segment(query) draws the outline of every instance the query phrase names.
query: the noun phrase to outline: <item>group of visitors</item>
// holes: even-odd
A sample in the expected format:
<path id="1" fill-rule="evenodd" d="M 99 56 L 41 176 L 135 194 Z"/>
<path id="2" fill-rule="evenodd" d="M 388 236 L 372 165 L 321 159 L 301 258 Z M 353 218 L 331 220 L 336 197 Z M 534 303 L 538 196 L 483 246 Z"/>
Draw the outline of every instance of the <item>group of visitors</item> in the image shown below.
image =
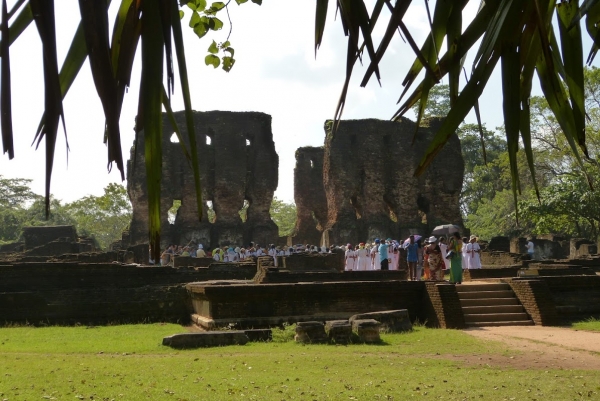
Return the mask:
<path id="1" fill-rule="evenodd" d="M 451 236 L 449 240 L 442 236 L 438 238 L 434 236 L 424 239 L 419 236 L 412 235 L 406 240 L 401 243 L 390 238 L 384 241 L 376 238 L 372 244 L 361 243 L 353 247 L 350 243 L 345 246 L 345 271 L 385 270 L 398 270 L 400 265 L 400 251 L 405 250 L 408 272 L 408 278 L 414 281 L 423 279 L 427 280 L 442 281 L 446 271 L 450 271 L 450 283 L 462 283 L 462 269 L 476 269 L 481 268 L 480 255 L 480 247 L 475 236 L 461 238 L 458 232 Z"/>

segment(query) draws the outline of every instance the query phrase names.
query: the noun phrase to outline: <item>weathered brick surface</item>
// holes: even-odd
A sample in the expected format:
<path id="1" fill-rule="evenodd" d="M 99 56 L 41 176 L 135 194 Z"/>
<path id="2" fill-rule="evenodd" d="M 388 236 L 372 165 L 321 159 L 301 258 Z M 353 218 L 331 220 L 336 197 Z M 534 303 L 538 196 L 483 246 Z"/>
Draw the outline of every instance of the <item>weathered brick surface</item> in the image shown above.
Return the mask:
<path id="1" fill-rule="evenodd" d="M 549 287 L 544 279 L 514 279 L 507 281 L 527 313 L 536 325 L 554 325 L 559 323 L 559 318 L 553 296 Z"/>
<path id="2" fill-rule="evenodd" d="M 321 317 L 323 321 L 347 318 L 358 313 L 400 309 L 408 309 L 411 320 L 425 320 L 421 313 L 424 288 L 424 282 L 389 281 L 377 282 L 358 282 L 291 283 L 283 284 L 226 285 L 198 283 L 191 283 L 186 286 L 192 300 L 195 312 L 200 315 L 217 320 L 222 319 L 230 319 L 235 322 L 237 318 L 256 319 L 257 323 L 262 317 L 292 317 L 291 322 L 294 316 L 308 316 Z"/>
<path id="3" fill-rule="evenodd" d="M 367 119 L 341 121 L 334 136 L 329 132 L 330 122 L 325 123 L 326 134 L 323 173 L 328 209 L 328 218 L 325 235 L 331 244 L 353 243 L 378 238 L 407 238 L 410 233 L 427 232 L 436 225 L 450 223 L 463 225 L 459 207 L 459 199 L 463 181 L 463 161 L 458 137 L 453 135 L 443 149 L 421 177 L 414 177 L 412 173 L 418 164 L 437 128 L 442 123 L 442 119 L 432 119 L 424 123 L 412 141 L 417 128 L 414 122 L 404 118 L 396 122 Z"/>
<path id="4" fill-rule="evenodd" d="M 452 328 L 464 328 L 465 324 L 463 312 L 455 285 L 446 283 L 425 282 L 426 293 L 423 298 L 423 314 L 426 316 L 427 326 L 431 327 Z"/>
<path id="5" fill-rule="evenodd" d="M 161 189 L 162 246 L 172 243 L 185 244 L 189 242 L 200 243 L 211 249 L 220 244 L 246 244 L 252 240 L 263 245 L 276 242 L 278 238 L 278 229 L 270 217 L 269 210 L 278 181 L 278 159 L 271 131 L 271 117 L 265 113 L 212 111 L 208 112 L 194 112 L 194 119 L 199 165 L 204 211 L 199 222 L 193 173 L 188 161 L 183 154 L 179 143 L 172 143 L 170 139 L 173 129 L 167 115 L 163 114 L 163 163 Z M 124 239 L 131 245 L 148 242 L 148 204 L 143 135 L 139 135 L 138 142 L 132 149 L 127 169 L 128 193 L 133 206 L 133 214 L 128 237 Z M 174 116 L 178 123 L 187 146 L 189 146 L 184 112 L 175 112 Z M 173 200 L 181 200 L 181 206 L 178 211 L 174 224 L 169 224 L 167 211 L 173 206 Z M 217 217 L 214 223 L 208 222 L 207 202 L 211 200 Z M 244 223 L 238 213 L 244 204 L 248 200 L 247 219 Z M 207 137 L 211 139 L 211 143 L 207 145 Z"/>
<path id="6" fill-rule="evenodd" d="M 41 226 L 23 227 L 23 235 L 25 246 L 25 250 L 29 250 L 46 244 L 55 240 L 62 239 L 66 242 L 75 242 L 77 238 L 77 234 L 74 226 L 70 225 L 65 226 Z"/>
<path id="7" fill-rule="evenodd" d="M 182 268 L 178 269 L 156 266 L 138 266 L 111 264 L 49 263 L 16 263 L 12 265 L 0 265 L 0 323 L 21 322 L 53 324 L 64 323 L 74 323 L 93 324 L 114 322 L 169 321 L 187 322 L 190 318 L 191 305 L 183 284 L 198 280 L 240 280 L 251 279 L 255 272 L 255 268 L 221 269 L 199 268 Z"/>
<path id="8" fill-rule="evenodd" d="M 323 167 L 324 147 L 302 147 L 297 149 L 295 153 L 296 163 L 294 171 L 294 200 L 296 205 L 297 215 L 297 219 L 294 232 L 293 242 L 296 243 L 317 245 L 321 243 L 322 233 L 327 221 L 327 201 L 323 184 Z"/>

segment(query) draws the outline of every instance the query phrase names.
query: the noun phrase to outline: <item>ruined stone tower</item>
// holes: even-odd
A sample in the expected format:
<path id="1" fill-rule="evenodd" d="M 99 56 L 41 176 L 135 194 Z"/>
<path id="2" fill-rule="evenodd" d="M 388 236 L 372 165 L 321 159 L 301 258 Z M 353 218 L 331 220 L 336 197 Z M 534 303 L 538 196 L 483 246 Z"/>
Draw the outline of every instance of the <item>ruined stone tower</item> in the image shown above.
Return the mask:
<path id="1" fill-rule="evenodd" d="M 161 242 L 163 246 L 169 243 L 185 244 L 192 241 L 211 247 L 226 244 L 243 245 L 252 240 L 261 244 L 275 242 L 278 236 L 278 229 L 270 217 L 269 210 L 278 181 L 278 156 L 275 150 L 271 128 L 271 117 L 265 113 L 212 111 L 208 112 L 194 112 L 194 118 L 204 211 L 200 220 L 197 213 L 195 189 L 190 161 L 185 158 L 180 143 L 170 141 L 174 130 L 167 116 L 163 114 L 163 165 L 161 195 Z M 133 215 L 129 233 L 129 244 L 147 243 L 148 239 L 148 210 L 143 135 L 139 135 L 137 146 L 132 147 L 127 171 L 128 193 L 133 206 Z M 175 112 L 175 117 L 187 147 L 187 135 L 184 112 Z M 182 201 L 173 225 L 168 222 L 168 212 L 176 199 Z M 207 212 L 207 202 L 211 202 L 217 219 L 210 223 Z M 247 219 L 243 222 L 239 212 L 247 204 Z"/>
<path id="2" fill-rule="evenodd" d="M 298 209 L 297 235 L 300 242 L 306 237 L 313 239 L 320 224 L 324 234 L 324 242 L 337 245 L 390 237 L 396 239 L 406 238 L 410 233 L 428 234 L 435 225 L 449 223 L 462 225 L 459 203 L 464 173 L 464 166 L 459 139 L 455 135 L 451 138 L 424 174 L 417 179 L 413 174 L 442 119 L 431 119 L 424 122 L 412 144 L 416 124 L 406 118 L 396 122 L 367 119 L 341 121 L 338 129 L 333 137 L 330 132 L 331 121 L 325 124 L 326 137 L 323 152 L 323 170 L 307 172 L 307 159 L 318 158 L 318 151 L 300 148 L 296 154 L 297 161 L 295 183 L 302 182 L 302 187 L 310 186 L 310 193 L 295 188 L 296 202 Z M 313 181 L 321 172 L 323 176 L 323 189 L 327 204 L 327 219 L 325 224 L 321 224 L 323 208 L 319 188 Z M 320 163 L 313 163 L 313 169 L 319 169 Z M 314 216 L 305 211 L 314 210 Z"/>

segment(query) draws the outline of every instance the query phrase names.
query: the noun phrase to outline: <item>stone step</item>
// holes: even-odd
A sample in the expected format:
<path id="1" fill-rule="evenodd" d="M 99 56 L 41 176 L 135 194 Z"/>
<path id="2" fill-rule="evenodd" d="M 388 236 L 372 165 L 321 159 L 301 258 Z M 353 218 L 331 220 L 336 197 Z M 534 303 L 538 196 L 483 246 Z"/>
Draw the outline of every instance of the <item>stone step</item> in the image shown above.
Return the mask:
<path id="1" fill-rule="evenodd" d="M 470 284 L 456 285 L 456 290 L 458 293 L 465 292 L 469 292 L 492 291 L 502 291 L 511 290 L 510 285 L 505 283 L 486 283 L 482 284 Z"/>
<path id="2" fill-rule="evenodd" d="M 501 290 L 497 291 L 476 291 L 462 292 L 458 292 L 459 299 L 474 299 L 497 298 L 514 298 L 515 296 L 512 290 Z"/>
<path id="3" fill-rule="evenodd" d="M 523 312 L 520 313 L 501 313 L 479 314 L 464 314 L 465 323 L 478 322 L 492 322 L 511 321 L 515 321 L 530 320 L 527 314 Z"/>
<path id="4" fill-rule="evenodd" d="M 476 314 L 488 314 L 511 313 L 521 313 L 525 312 L 522 305 L 494 305 L 492 306 L 463 306 L 462 308 L 463 314 L 467 315 Z"/>
<path id="5" fill-rule="evenodd" d="M 511 326 L 533 326 L 534 322 L 531 320 L 525 320 L 521 321 L 510 321 L 488 322 L 467 322 L 466 327 L 488 327 Z"/>
<path id="6" fill-rule="evenodd" d="M 500 306 L 515 305 L 519 305 L 518 299 L 513 297 L 514 298 L 496 298 L 464 299 L 460 299 L 461 307 L 482 306 Z"/>

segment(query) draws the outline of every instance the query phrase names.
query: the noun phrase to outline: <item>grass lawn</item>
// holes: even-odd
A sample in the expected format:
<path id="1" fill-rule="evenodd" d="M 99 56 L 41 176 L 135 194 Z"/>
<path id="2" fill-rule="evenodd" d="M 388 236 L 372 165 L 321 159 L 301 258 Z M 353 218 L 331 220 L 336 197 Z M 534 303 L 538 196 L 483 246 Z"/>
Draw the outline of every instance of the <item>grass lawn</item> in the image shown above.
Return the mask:
<path id="1" fill-rule="evenodd" d="M 523 370 L 471 367 L 450 360 L 452 355 L 514 355 L 499 343 L 480 341 L 459 331 L 418 328 L 411 333 L 382 335 L 385 344 L 340 346 L 324 345 L 300 345 L 288 340 L 290 331 L 276 333 L 276 341 L 218 348 L 177 351 L 161 345 L 162 337 L 187 330 L 180 326 L 167 324 L 98 327 L 0 328 L 0 400 L 245 400 L 401 400 L 416 398 L 453 400 L 476 399 L 503 400 L 545 400 L 598 399 L 600 395 L 600 372 L 591 371 L 543 370 Z"/>
<path id="2" fill-rule="evenodd" d="M 574 328 L 580 330 L 596 331 L 600 331 L 600 319 L 591 318 L 586 320 L 578 322 L 573 323 L 572 326 Z"/>

